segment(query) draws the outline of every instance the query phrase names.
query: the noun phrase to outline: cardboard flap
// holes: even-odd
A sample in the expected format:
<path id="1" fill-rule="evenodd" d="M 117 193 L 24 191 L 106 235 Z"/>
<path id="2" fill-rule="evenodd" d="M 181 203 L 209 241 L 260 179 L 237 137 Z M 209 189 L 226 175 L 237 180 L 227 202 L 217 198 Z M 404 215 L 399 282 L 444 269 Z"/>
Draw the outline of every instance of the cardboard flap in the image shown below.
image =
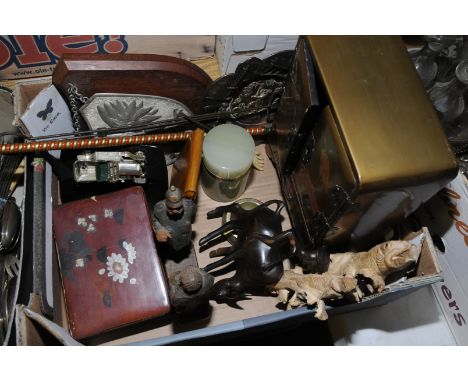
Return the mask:
<path id="1" fill-rule="evenodd" d="M 237 53 L 241 52 L 256 51 L 265 49 L 268 38 L 268 36 L 264 35 L 256 35 L 252 36 L 233 36 L 233 51 Z"/>
<path id="2" fill-rule="evenodd" d="M 53 345 L 81 346 L 82 344 L 73 339 L 68 332 L 68 331 L 46 318 L 40 314 L 40 296 L 32 293 L 30 299 L 28 306 L 20 305 L 16 305 L 16 327 L 17 345 L 23 346 L 30 345 L 41 346 L 55 344 Z"/>

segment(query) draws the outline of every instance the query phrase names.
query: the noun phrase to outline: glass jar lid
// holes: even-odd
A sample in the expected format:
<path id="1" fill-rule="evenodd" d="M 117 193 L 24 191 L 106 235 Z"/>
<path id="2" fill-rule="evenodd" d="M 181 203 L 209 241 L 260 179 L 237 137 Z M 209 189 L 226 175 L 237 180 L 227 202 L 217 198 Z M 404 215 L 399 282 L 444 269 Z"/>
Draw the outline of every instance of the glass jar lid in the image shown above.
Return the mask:
<path id="1" fill-rule="evenodd" d="M 255 151 L 255 144 L 251 135 L 241 127 L 230 123 L 216 126 L 208 132 L 204 140 L 203 147 L 203 161 L 208 171 L 219 178 L 226 179 L 236 179 L 241 177 L 247 173 L 253 162 Z"/>

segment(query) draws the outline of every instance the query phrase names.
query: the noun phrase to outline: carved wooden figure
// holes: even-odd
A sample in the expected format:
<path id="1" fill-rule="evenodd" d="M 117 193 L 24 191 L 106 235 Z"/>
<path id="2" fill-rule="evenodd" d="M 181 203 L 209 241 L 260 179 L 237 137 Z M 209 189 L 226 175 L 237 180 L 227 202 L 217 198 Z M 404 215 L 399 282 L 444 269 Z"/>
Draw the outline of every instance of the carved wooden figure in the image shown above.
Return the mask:
<path id="1" fill-rule="evenodd" d="M 208 273 L 197 267 L 189 266 L 183 270 L 176 272 L 169 276 L 170 295 L 171 303 L 177 313 L 192 311 L 202 304 L 208 302 L 210 290 L 214 282 L 214 277 Z"/>
<path id="2" fill-rule="evenodd" d="M 355 290 L 357 286 L 357 279 L 350 277 L 337 276 L 328 274 L 302 274 L 299 267 L 294 270 L 285 270 L 282 278 L 276 283 L 268 286 L 267 289 L 277 293 L 279 301 L 286 304 L 289 308 L 293 308 L 305 305 L 311 306 L 316 304 L 317 306 L 315 317 L 321 320 L 325 320 L 329 317 L 325 309 L 324 299 L 335 299 L 340 298 L 345 294 L 349 293 Z M 294 294 L 289 297 L 291 290 Z"/>
<path id="3" fill-rule="evenodd" d="M 190 245 L 192 234 L 192 221 L 196 212 L 196 204 L 191 200 L 182 197 L 182 191 L 172 185 L 166 193 L 166 199 L 155 204 L 153 211 L 153 227 L 158 242 L 167 242 L 174 251 L 179 251 Z"/>
<path id="4" fill-rule="evenodd" d="M 392 273 L 403 269 L 412 263 L 416 262 L 421 252 L 421 247 L 413 244 L 407 241 L 388 241 L 375 246 L 368 251 L 355 253 L 351 252 L 332 254 L 329 268 L 326 274 L 350 277 L 354 277 L 361 275 L 372 280 L 373 288 L 369 286 L 371 291 L 375 290 L 379 292 L 383 291 L 385 287 L 385 278 Z M 362 293 L 358 288 L 358 298 L 362 297 Z"/>
<path id="5" fill-rule="evenodd" d="M 283 274 L 283 260 L 292 255 L 295 249 L 292 231 L 282 231 L 280 212 L 284 206 L 283 202 L 278 200 L 270 200 L 250 210 L 244 210 L 236 203 L 217 208 L 208 213 L 208 218 L 220 217 L 225 212 L 232 212 L 232 219 L 200 240 L 200 246 L 208 246 L 228 232 L 235 232 L 237 236 L 235 244 L 231 247 L 221 248 L 211 252 L 209 257 L 222 257 L 222 258 L 206 266 L 203 271 L 209 272 L 232 262 L 235 266 L 236 272 L 233 277 L 218 281 L 213 287 L 211 293 L 211 299 L 220 302 L 239 299 L 246 293 L 251 293 L 257 290 L 263 290 L 265 286 L 279 281 Z M 277 207 L 275 211 L 267 207 L 275 203 Z"/>

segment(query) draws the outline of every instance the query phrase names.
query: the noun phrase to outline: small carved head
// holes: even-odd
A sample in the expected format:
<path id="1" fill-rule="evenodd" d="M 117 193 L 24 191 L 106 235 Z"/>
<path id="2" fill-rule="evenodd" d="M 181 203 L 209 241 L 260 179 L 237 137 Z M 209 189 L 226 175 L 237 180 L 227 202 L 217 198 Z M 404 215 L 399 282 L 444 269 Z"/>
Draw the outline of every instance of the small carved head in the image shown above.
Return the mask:
<path id="1" fill-rule="evenodd" d="M 218 302 L 223 302 L 231 300 L 234 300 L 238 298 L 242 295 L 242 289 L 240 283 L 231 279 L 223 279 L 215 284 L 212 289 L 211 292 L 212 299 Z"/>
<path id="2" fill-rule="evenodd" d="M 413 244 L 407 241 L 399 241 L 396 240 L 392 241 L 388 241 L 377 246 L 370 251 L 377 249 L 379 253 L 377 258 L 382 258 L 387 269 L 393 271 L 402 270 L 410 264 L 417 261 L 420 253 L 420 247 Z"/>
<path id="3" fill-rule="evenodd" d="M 179 278 L 180 283 L 185 293 L 189 294 L 193 294 L 197 292 L 202 288 L 203 280 L 200 269 L 195 267 L 189 267 L 181 271 Z"/>
<path id="4" fill-rule="evenodd" d="M 174 186 L 171 186 L 166 193 L 166 199 L 167 213 L 170 215 L 183 213 L 183 206 L 182 193 L 180 189 Z"/>

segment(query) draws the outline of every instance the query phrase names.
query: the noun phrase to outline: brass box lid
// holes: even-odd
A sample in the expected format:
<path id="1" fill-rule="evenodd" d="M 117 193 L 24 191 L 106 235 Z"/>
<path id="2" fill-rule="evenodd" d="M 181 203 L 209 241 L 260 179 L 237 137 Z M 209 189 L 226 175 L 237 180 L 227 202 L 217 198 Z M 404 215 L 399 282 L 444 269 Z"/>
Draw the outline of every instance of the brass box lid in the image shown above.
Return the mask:
<path id="1" fill-rule="evenodd" d="M 308 36 L 306 39 L 311 49 L 318 72 L 330 101 L 334 116 L 358 180 L 357 189 L 362 192 L 384 189 L 388 186 L 394 188 L 399 185 L 423 183 L 446 176 L 456 176 L 457 164 L 437 115 L 400 38 L 396 36 Z"/>

